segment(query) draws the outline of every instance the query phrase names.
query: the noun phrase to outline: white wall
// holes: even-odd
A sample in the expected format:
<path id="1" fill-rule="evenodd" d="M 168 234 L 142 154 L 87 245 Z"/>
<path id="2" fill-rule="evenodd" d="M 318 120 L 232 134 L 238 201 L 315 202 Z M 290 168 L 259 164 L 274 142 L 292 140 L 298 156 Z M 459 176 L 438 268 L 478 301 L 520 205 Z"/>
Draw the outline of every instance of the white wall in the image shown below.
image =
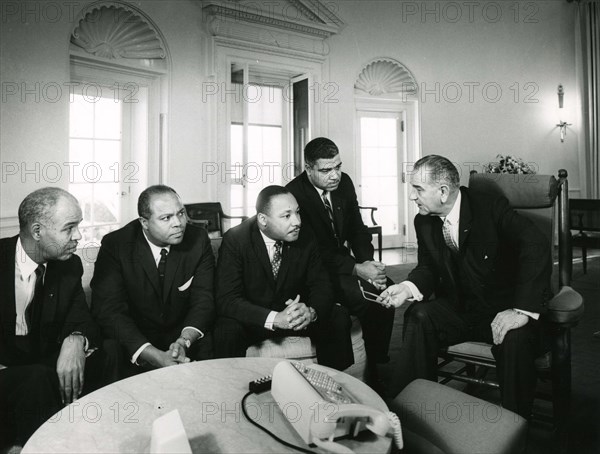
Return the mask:
<path id="1" fill-rule="evenodd" d="M 353 125 L 354 121 L 353 84 L 363 65 L 375 56 L 396 58 L 410 69 L 423 89 L 438 91 L 440 100 L 421 91 L 422 152 L 444 154 L 465 167 L 467 162 L 487 162 L 500 153 L 511 153 L 538 164 L 541 173 L 554 173 L 559 168 L 568 168 L 572 188 L 579 189 L 576 111 L 574 39 L 574 5 L 563 1 L 527 2 L 476 2 L 471 22 L 467 2 L 451 2 L 461 8 L 462 18 L 453 24 L 456 9 L 444 9 L 446 2 L 360 1 L 328 2 L 348 25 L 340 34 L 329 40 L 329 81 L 340 87 L 334 102 L 327 104 L 320 129 L 340 145 L 347 170 L 353 173 L 354 158 Z M 48 2 L 56 9 L 44 8 L 44 2 L 13 2 L 2 1 L 0 73 L 2 96 L 0 107 L 0 148 L 3 167 L 0 200 L 0 235 L 13 231 L 18 204 L 27 193 L 49 183 L 43 176 L 55 177 L 46 165 L 68 161 L 68 99 L 66 87 L 58 100 L 51 87 L 69 82 L 69 38 L 78 9 L 87 3 L 58 2 Z M 217 159 L 214 112 L 202 99 L 202 83 L 211 80 L 210 41 L 206 33 L 200 3 L 188 0 L 144 1 L 133 2 L 154 21 L 165 37 L 171 53 L 172 69 L 170 80 L 169 119 L 169 162 L 166 182 L 179 190 L 185 202 L 214 200 L 217 190 L 215 181 L 202 182 L 202 163 Z M 565 113 L 560 117 L 573 123 L 563 144 L 559 139 L 556 89 L 560 82 L 565 88 Z M 481 88 L 491 82 L 503 90 L 497 103 L 485 99 Z M 532 97 L 537 103 L 524 103 L 526 82 L 538 90 Z M 454 104 L 445 99 L 457 96 L 449 84 L 457 84 L 464 89 Z M 433 15 L 420 16 L 424 8 L 433 9 L 440 8 L 439 20 Z M 470 103 L 466 84 L 478 83 Z M 502 6 L 502 16 L 496 23 L 494 4 Z M 22 84 L 39 94 L 22 94 Z M 519 84 L 519 98 L 515 103 L 515 83 Z M 57 184 L 67 185 L 67 173 Z M 408 8 L 416 8 L 416 14 L 408 15 Z M 157 176 L 153 174 L 148 182 L 155 183 Z M 524 22 L 528 13 L 534 22 Z M 520 17 L 514 20 L 517 5 Z M 488 96 L 495 96 L 491 87 Z"/>
<path id="2" fill-rule="evenodd" d="M 330 80 L 339 85 L 339 103 L 329 105 L 329 129 L 331 138 L 339 144 L 345 156 L 344 167 L 353 167 L 353 135 L 347 130 L 353 123 L 353 84 L 363 65 L 376 56 L 390 57 L 402 62 L 414 75 L 420 87 L 422 154 L 444 154 L 463 167 L 464 184 L 468 175 L 468 162 L 482 163 L 494 160 L 497 154 L 513 154 L 538 164 L 540 173 L 555 173 L 560 168 L 568 169 L 572 188 L 579 188 L 577 151 L 578 127 L 575 120 L 577 96 L 575 92 L 574 19 L 575 5 L 562 1 L 518 2 L 473 2 L 472 21 L 469 16 L 469 2 L 338 1 L 339 14 L 348 25 L 341 34 L 330 40 Z M 573 124 L 564 143 L 559 140 L 557 87 L 560 82 L 565 86 L 565 118 Z M 469 98 L 468 83 L 475 83 L 472 102 Z M 502 91 L 498 102 L 492 102 L 497 93 L 494 87 L 500 87 Z M 494 6 L 501 6 L 501 15 L 495 23 L 498 10 Z M 462 87 L 462 95 L 457 95 L 456 84 Z M 536 103 L 525 103 L 526 95 L 531 95 L 530 100 Z M 439 14 L 421 14 L 438 9 Z M 463 17 L 453 23 L 459 11 Z M 482 87 L 491 83 L 487 92 Z M 515 21 L 516 7 L 520 15 Z"/>

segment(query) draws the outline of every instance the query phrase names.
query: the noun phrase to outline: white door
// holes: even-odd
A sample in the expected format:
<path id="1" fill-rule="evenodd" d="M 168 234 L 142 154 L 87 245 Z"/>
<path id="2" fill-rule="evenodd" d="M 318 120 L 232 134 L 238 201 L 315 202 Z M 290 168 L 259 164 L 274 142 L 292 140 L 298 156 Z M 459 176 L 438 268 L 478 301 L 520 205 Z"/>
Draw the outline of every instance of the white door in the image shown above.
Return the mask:
<path id="1" fill-rule="evenodd" d="M 357 167 L 359 200 L 360 206 L 371 206 L 379 208 L 375 213 L 377 223 L 383 227 L 383 248 L 400 247 L 404 243 L 406 235 L 404 201 L 406 200 L 405 189 L 401 179 L 403 163 L 406 159 L 405 154 L 405 117 L 404 112 L 384 112 L 362 111 L 358 110 L 357 157 Z M 362 209 L 363 218 L 366 225 L 371 225 L 370 212 Z"/>

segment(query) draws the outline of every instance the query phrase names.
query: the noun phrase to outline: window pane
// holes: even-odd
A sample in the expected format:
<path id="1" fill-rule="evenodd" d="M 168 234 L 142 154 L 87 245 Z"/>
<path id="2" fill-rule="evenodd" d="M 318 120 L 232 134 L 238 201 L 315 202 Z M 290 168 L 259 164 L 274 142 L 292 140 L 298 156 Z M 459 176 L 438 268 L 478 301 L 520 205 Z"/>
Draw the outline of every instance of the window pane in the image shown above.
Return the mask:
<path id="1" fill-rule="evenodd" d="M 120 139 L 121 135 L 121 103 L 117 102 L 110 98 L 101 98 L 94 104 L 95 108 L 95 137 L 105 139 Z"/>
<path id="2" fill-rule="evenodd" d="M 248 103 L 248 121 L 252 124 L 275 125 L 281 125 L 283 112 L 282 109 L 282 88 L 267 86 L 260 86 L 250 85 L 244 91 L 244 98 Z"/>
<path id="3" fill-rule="evenodd" d="M 118 182 L 120 178 L 119 171 L 122 167 L 120 162 L 121 152 L 121 141 L 105 140 L 97 140 L 95 146 L 95 161 L 101 172 L 100 181 L 105 182 Z"/>
<path id="4" fill-rule="evenodd" d="M 86 182 L 86 176 L 89 165 L 88 163 L 94 163 L 93 151 L 94 141 L 90 139 L 71 139 L 70 141 L 69 160 L 72 164 L 73 171 L 72 180 L 75 183 L 81 183 Z"/>
<path id="5" fill-rule="evenodd" d="M 71 97 L 70 110 L 70 137 L 85 137 L 89 138 L 93 137 L 94 119 L 94 104 L 88 101 L 86 101 L 82 95 L 74 95 Z"/>

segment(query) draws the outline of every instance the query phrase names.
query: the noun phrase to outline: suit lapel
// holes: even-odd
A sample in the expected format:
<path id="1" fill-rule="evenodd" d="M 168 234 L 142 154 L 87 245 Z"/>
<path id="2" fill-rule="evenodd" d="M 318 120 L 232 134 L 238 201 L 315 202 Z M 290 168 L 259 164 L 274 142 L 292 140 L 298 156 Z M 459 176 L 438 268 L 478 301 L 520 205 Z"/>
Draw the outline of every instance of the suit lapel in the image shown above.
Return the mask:
<path id="1" fill-rule="evenodd" d="M 254 225 L 252 229 L 252 246 L 257 258 L 265 273 L 268 278 L 267 281 L 274 285 L 274 278 L 272 270 L 271 264 L 265 243 L 262 237 L 258 228 L 258 225 Z"/>
<path id="2" fill-rule="evenodd" d="M 53 261 L 49 261 L 47 265 L 44 280 L 44 287 L 43 300 L 41 310 L 40 327 L 55 320 L 55 315 L 57 308 L 57 297 L 59 290 L 61 275 L 59 268 L 61 265 Z"/>
<path id="3" fill-rule="evenodd" d="M 2 303 L 0 306 L 0 311 L 2 311 L 2 315 L 1 319 L 5 321 L 12 321 L 16 320 L 15 284 L 15 262 L 16 244 L 18 236 L 14 237 L 2 242 L 3 247 L 1 253 L 0 258 L 3 262 L 1 268 L 6 270 L 6 274 L 0 278 L 6 283 L 0 291 L 3 293 L 2 298 Z M 15 336 L 15 323 L 5 322 L 4 328 L 6 335 Z"/>
<path id="4" fill-rule="evenodd" d="M 471 229 L 472 221 L 472 214 L 470 206 L 466 192 L 461 190 L 461 203 L 459 223 L 459 250 L 462 255 L 464 252 L 464 245 L 466 240 L 469 235 Z"/>
<path id="5" fill-rule="evenodd" d="M 160 299 L 161 292 L 159 286 L 159 278 L 156 264 L 150 248 L 140 228 L 137 238 L 134 255 L 138 260 L 148 279 Z"/>
<path id="6" fill-rule="evenodd" d="M 315 207 L 319 217 L 322 221 L 325 227 L 330 231 L 332 231 L 331 223 L 325 206 L 321 197 L 321 193 L 311 184 L 305 171 L 303 175 L 303 180 L 305 192 L 312 205 Z M 336 209 L 334 204 L 332 208 L 334 212 L 334 218 L 335 220 Z"/>
<path id="7" fill-rule="evenodd" d="M 167 256 L 167 261 L 165 275 L 163 299 L 163 303 L 165 303 L 169 300 L 169 296 L 175 277 L 176 272 L 179 267 L 182 255 L 179 249 L 175 246 L 171 246 L 169 253 Z"/>
<path id="8" fill-rule="evenodd" d="M 284 242 L 282 249 L 282 260 L 281 264 L 276 281 L 276 289 L 278 290 L 283 284 L 289 271 L 291 264 L 294 259 L 295 248 L 294 248 L 288 243 Z"/>

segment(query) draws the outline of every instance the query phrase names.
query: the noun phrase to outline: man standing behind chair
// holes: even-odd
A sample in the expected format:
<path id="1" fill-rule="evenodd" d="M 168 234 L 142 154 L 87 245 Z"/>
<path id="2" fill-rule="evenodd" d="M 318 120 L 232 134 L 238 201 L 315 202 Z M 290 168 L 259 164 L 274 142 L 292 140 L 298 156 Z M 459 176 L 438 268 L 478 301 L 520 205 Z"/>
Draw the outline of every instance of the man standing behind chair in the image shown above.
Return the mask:
<path id="1" fill-rule="evenodd" d="M 286 186 L 295 197 L 299 203 L 304 224 L 313 231 L 317 239 L 324 264 L 329 274 L 338 301 L 349 309 L 350 314 L 358 316 L 361 323 L 370 374 L 376 374 L 375 364 L 388 362 L 388 352 L 394 317 L 394 311 L 365 300 L 358 285 L 359 277 L 363 282 L 363 288 L 378 292 L 393 282 L 386 277 L 384 263 L 374 261 L 374 249 L 372 245 L 372 236 L 363 222 L 359 210 L 356 192 L 350 177 L 341 171 L 342 163 L 337 146 L 330 139 L 320 137 L 310 141 L 304 149 L 305 171 Z"/>
<path id="2" fill-rule="evenodd" d="M 218 316 L 215 331 L 215 352 L 217 357 L 243 357 L 249 345 L 268 338 L 290 336 L 310 336 L 316 345 L 317 360 L 321 364 L 342 370 L 353 364 L 353 355 L 350 335 L 350 321 L 347 311 L 342 307 L 335 304 L 331 287 L 321 261 L 317 245 L 310 233 L 302 229 L 298 205 L 293 195 L 286 189 L 280 186 L 268 186 L 259 193 L 256 204 L 257 215 L 228 231 L 224 236 L 218 259 L 216 283 L 217 307 Z"/>
<path id="3" fill-rule="evenodd" d="M 20 232 L 16 237 L 0 239 L 0 450 L 9 442 L 21 447 L 39 425 L 66 404 L 73 402 L 82 394 L 104 385 L 116 378 L 118 348 L 108 342 L 98 351 L 100 332 L 89 311 L 81 281 L 83 270 L 80 258 L 74 254 L 81 236 L 78 226 L 82 220 L 82 213 L 77 200 L 69 193 L 59 188 L 48 187 L 32 192 L 20 204 L 18 212 Z"/>
<path id="4" fill-rule="evenodd" d="M 456 167 L 446 158 L 432 154 L 417 161 L 410 177 L 411 190 L 410 197 L 420 209 L 414 221 L 418 240 L 418 263 L 405 282 L 390 287 L 380 295 L 382 302 L 398 307 L 408 301 L 417 301 L 405 311 L 403 341 L 398 369 L 401 388 L 417 377 L 437 381 L 438 348 L 468 341 L 493 342 L 492 352 L 497 362 L 497 371 L 502 393 L 502 405 L 526 418 L 530 416 L 536 377 L 534 362 L 538 347 L 538 318 L 550 296 L 550 249 L 545 237 L 533 223 L 510 208 L 507 199 L 474 192 L 459 186 L 460 180 Z M 435 291 L 435 299 L 428 300 Z"/>
<path id="5" fill-rule="evenodd" d="M 143 191 L 138 200 L 139 218 L 103 238 L 92 280 L 92 311 L 106 335 L 119 341 L 131 362 L 126 369 L 126 375 L 200 359 L 212 357 L 212 343 L 208 334 L 212 327 L 214 312 L 213 290 L 214 258 L 206 230 L 188 224 L 185 209 L 178 194 L 169 186 L 155 185 Z"/>

